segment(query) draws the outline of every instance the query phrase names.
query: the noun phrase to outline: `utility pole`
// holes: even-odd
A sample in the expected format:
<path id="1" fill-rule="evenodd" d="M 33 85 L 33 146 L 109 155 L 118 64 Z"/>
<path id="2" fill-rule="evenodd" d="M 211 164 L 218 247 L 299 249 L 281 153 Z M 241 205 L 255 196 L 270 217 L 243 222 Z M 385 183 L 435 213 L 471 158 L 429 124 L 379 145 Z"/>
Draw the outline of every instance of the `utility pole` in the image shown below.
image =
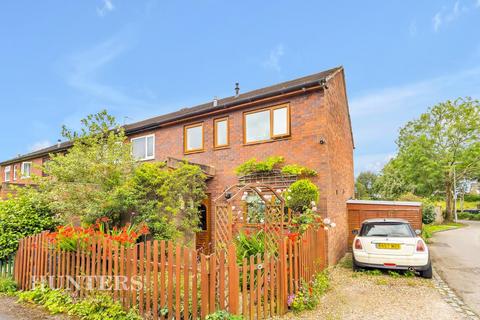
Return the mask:
<path id="1" fill-rule="evenodd" d="M 453 199 L 454 203 L 453 204 L 454 216 L 454 220 L 456 223 L 458 222 L 457 207 L 456 208 L 457 198 L 456 181 L 456 176 L 455 163 L 453 166 Z"/>

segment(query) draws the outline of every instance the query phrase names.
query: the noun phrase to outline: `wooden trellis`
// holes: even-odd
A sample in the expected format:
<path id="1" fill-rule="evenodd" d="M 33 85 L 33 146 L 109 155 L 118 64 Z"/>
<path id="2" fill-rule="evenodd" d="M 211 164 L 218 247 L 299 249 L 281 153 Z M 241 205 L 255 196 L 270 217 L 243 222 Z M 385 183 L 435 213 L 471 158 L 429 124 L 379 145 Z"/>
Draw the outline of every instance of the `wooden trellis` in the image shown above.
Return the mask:
<path id="1" fill-rule="evenodd" d="M 242 185 L 234 185 L 226 189 L 222 195 L 215 200 L 215 249 L 225 248 L 232 240 L 236 232 L 243 230 L 264 230 L 266 245 L 270 248 L 276 248 L 279 240 L 283 235 L 285 220 L 285 202 L 283 198 L 277 190 L 269 184 L 257 183 L 249 183 Z M 264 218 L 260 221 L 250 221 L 248 218 L 248 210 L 245 199 L 249 195 L 256 195 L 265 207 L 264 212 Z"/>

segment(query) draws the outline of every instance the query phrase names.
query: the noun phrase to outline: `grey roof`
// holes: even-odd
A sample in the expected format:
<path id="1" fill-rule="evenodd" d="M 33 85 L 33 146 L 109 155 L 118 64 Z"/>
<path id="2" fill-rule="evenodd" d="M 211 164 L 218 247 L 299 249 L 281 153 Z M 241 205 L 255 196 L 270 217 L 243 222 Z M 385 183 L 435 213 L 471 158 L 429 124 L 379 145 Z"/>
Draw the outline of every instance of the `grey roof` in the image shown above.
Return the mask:
<path id="1" fill-rule="evenodd" d="M 386 205 L 407 206 L 421 206 L 422 204 L 421 202 L 405 201 L 394 201 L 374 200 L 347 200 L 347 204 L 361 204 L 382 205 Z"/>
<path id="2" fill-rule="evenodd" d="M 323 85 L 335 74 L 344 68 L 340 66 L 334 68 L 310 75 L 259 89 L 228 97 L 217 100 L 217 104 L 215 107 L 213 101 L 201 104 L 193 107 L 180 109 L 179 111 L 151 118 L 123 126 L 127 135 L 154 129 L 172 122 L 197 116 L 211 112 L 225 110 L 238 105 L 269 97 L 272 97 L 297 90 Z M 5 165 L 24 160 L 45 156 L 53 152 L 59 152 L 68 149 L 72 144 L 69 140 L 58 145 L 55 145 L 7 160 L 0 163 L 0 165 Z"/>

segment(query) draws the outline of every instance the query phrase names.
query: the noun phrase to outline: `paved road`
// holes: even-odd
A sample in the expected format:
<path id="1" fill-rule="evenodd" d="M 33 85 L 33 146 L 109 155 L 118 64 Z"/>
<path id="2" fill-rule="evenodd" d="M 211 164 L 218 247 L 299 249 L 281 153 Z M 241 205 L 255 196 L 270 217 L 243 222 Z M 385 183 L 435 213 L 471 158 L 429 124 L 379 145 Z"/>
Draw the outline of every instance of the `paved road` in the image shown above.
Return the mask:
<path id="1" fill-rule="evenodd" d="M 434 268 L 447 283 L 464 301 L 468 305 L 478 314 L 480 314 L 480 221 L 461 221 L 469 225 L 463 228 L 436 233 L 433 238 L 433 242 L 430 246 Z"/>

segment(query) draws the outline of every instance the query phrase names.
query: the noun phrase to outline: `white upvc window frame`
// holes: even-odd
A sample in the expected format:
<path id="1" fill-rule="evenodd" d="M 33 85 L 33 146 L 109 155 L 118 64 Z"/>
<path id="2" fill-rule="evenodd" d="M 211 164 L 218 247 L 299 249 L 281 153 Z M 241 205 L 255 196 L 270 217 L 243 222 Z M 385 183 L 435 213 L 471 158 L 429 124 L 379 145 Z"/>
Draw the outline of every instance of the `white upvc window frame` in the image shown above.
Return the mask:
<path id="1" fill-rule="evenodd" d="M 13 165 L 13 181 L 16 181 L 18 178 L 17 165 Z"/>
<path id="2" fill-rule="evenodd" d="M 130 139 L 130 143 L 132 144 L 132 156 L 133 154 L 133 142 L 137 140 L 144 139 L 145 139 L 145 158 L 140 158 L 142 159 L 135 158 L 135 160 L 140 161 L 146 161 L 150 160 L 155 159 L 155 134 L 148 134 L 150 135 L 141 136 L 133 138 Z M 152 137 L 153 142 L 153 146 L 152 151 L 153 151 L 152 156 L 149 156 L 147 155 L 148 151 L 148 147 L 147 142 L 149 137 Z"/>
<path id="3" fill-rule="evenodd" d="M 11 179 L 11 165 L 9 165 L 4 168 L 4 182 L 9 182 Z M 8 180 L 7 177 L 7 172 L 9 175 Z"/>
<path id="4" fill-rule="evenodd" d="M 32 162 L 30 161 L 26 161 L 21 163 L 21 179 L 27 179 L 31 178 Z M 29 172 L 28 176 L 26 175 L 25 174 L 25 164 L 29 164 L 30 165 Z"/>

